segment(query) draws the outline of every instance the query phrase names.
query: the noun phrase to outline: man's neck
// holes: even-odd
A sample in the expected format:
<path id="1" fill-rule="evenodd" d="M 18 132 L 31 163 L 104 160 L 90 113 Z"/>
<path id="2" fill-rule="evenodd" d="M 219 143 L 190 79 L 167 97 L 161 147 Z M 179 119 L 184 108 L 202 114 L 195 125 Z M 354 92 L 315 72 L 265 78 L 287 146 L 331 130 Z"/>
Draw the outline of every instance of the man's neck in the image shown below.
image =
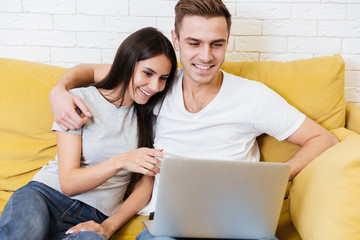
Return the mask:
<path id="1" fill-rule="evenodd" d="M 215 98 L 219 91 L 221 87 L 223 79 L 223 75 L 220 70 L 216 75 L 214 79 L 213 79 L 208 83 L 198 83 L 190 79 L 186 79 L 184 75 L 182 90 L 183 88 L 183 93 L 184 105 L 187 111 L 191 113 L 195 113 L 199 112 L 203 109 Z"/>

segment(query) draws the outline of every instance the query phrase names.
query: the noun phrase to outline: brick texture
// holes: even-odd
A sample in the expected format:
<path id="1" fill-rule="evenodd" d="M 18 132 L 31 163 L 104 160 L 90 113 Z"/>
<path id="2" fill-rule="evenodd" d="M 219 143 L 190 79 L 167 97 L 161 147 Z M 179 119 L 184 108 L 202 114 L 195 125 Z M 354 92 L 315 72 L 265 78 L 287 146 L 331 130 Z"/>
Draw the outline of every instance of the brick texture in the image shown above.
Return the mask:
<path id="1" fill-rule="evenodd" d="M 174 22 L 174 6 L 178 0 L 65 0 L 1 0 L 0 9 L 0 57 L 29 60 L 44 63 L 70 67 L 80 63 L 111 63 L 119 45 L 130 33 L 142 27 L 151 26 L 158 28 L 169 38 Z M 346 100 L 360 104 L 360 1 L 355 0 L 223 0 L 233 17 L 233 23 L 226 60 L 233 61 L 286 61 L 330 55 L 340 53 L 346 61 Z"/>

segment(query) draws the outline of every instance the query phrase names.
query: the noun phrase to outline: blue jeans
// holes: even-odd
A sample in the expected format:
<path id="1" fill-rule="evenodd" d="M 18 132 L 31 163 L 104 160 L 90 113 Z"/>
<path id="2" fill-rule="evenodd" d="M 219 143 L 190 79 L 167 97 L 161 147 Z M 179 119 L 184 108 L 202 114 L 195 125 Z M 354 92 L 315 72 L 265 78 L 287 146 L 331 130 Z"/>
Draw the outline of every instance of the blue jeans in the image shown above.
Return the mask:
<path id="1" fill-rule="evenodd" d="M 104 221 L 107 217 L 96 209 L 80 201 L 74 200 L 55 190 L 39 182 L 32 181 L 23 187 L 15 191 L 7 203 L 0 217 L 0 240 L 26 239 L 31 240 L 52 239 L 50 240 L 63 239 L 75 239 L 79 240 L 84 239 L 104 240 L 106 238 L 95 232 L 82 232 L 66 235 L 65 232 L 70 228 L 80 223 L 92 220 L 98 223 Z"/>
<path id="2" fill-rule="evenodd" d="M 181 238 L 165 237 L 156 237 L 150 234 L 148 230 L 146 229 L 145 228 L 136 238 L 136 240 L 170 240 L 183 239 L 192 240 L 189 238 Z M 267 240 L 277 240 L 277 238 L 275 237 Z M 207 240 L 205 239 L 200 239 L 203 240 Z M 221 239 L 216 239 L 219 240 Z"/>

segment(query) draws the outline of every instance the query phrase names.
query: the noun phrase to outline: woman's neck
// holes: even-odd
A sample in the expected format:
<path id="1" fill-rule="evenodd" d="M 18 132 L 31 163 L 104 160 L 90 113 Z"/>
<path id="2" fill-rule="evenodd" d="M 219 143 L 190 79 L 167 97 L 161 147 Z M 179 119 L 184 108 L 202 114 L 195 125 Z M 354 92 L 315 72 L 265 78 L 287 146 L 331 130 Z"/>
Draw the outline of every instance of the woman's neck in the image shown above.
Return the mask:
<path id="1" fill-rule="evenodd" d="M 121 94 L 121 90 L 120 88 L 114 89 L 106 89 L 98 88 L 99 93 L 110 103 L 118 107 L 125 106 L 129 106 L 133 104 L 133 101 L 125 100 L 127 99 L 125 95 L 124 102 L 122 96 L 120 99 L 119 97 Z M 126 96 L 126 93 L 125 94 Z"/>

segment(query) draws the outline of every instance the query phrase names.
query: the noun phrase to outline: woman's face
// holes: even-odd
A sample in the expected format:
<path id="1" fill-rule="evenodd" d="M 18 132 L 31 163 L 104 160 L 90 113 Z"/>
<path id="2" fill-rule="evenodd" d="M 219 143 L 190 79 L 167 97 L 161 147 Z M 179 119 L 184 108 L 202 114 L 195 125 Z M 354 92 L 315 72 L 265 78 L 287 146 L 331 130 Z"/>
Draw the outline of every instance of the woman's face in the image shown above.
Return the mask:
<path id="1" fill-rule="evenodd" d="M 137 62 L 134 72 L 133 77 L 130 82 L 125 97 L 123 105 L 126 106 L 131 105 L 134 101 L 138 104 L 145 104 L 152 96 L 161 91 L 165 88 L 167 78 L 169 77 L 172 65 L 171 62 L 167 56 L 163 54 L 151 58 Z"/>

